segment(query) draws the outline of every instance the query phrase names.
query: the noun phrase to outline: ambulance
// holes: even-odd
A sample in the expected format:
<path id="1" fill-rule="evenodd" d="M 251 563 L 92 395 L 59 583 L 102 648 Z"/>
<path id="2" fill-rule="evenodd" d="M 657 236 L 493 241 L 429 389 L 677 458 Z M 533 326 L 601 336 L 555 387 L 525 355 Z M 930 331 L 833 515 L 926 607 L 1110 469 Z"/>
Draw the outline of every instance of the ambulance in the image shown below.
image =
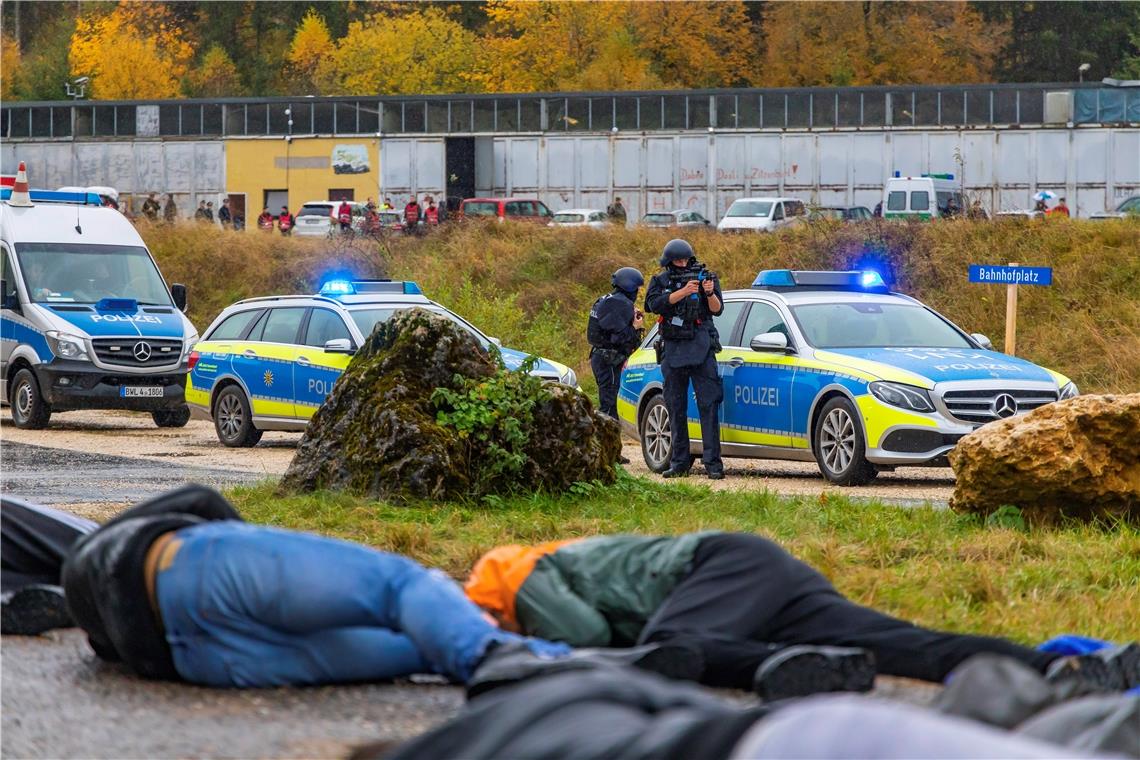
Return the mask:
<path id="1" fill-rule="evenodd" d="M 139 233 L 121 213 L 104 206 L 96 193 L 29 190 L 23 162 L 13 184 L 0 188 L 0 297 L 0 401 L 10 406 L 13 423 L 19 428 L 46 428 L 53 413 L 83 409 L 122 409 L 149 412 L 158 427 L 182 427 L 190 419 L 184 393 L 189 354 L 199 335 L 185 314 L 186 287 L 178 284 L 168 287 Z"/>
<path id="2" fill-rule="evenodd" d="M 882 201 L 882 216 L 887 219 L 914 219 L 927 220 L 950 217 L 963 214 L 966 208 L 961 186 L 952 174 L 923 174 L 919 176 L 902 176 L 897 170 L 894 177 L 888 179 Z"/>

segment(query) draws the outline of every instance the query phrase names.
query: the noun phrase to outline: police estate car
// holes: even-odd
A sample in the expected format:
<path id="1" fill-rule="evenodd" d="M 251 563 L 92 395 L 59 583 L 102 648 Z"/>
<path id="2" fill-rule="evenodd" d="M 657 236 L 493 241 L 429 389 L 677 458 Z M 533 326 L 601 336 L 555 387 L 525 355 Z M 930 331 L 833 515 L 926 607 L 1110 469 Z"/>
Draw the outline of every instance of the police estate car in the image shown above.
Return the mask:
<path id="1" fill-rule="evenodd" d="M 333 280 L 322 286 L 320 294 L 251 298 L 229 306 L 215 319 L 189 357 L 190 371 L 185 396 L 194 417 L 213 420 L 219 440 L 229 447 L 255 446 L 265 430 L 303 430 L 374 326 L 401 310 L 419 307 L 446 317 L 471 334 L 485 350 L 497 343 L 462 318 L 424 296 L 415 282 L 376 280 Z M 573 369 L 542 358 L 531 372 L 541 377 L 575 387 L 578 383 Z M 507 368 L 518 368 L 527 354 L 506 348 L 500 349 Z"/>
<path id="2" fill-rule="evenodd" d="M 945 456 L 963 436 L 987 422 L 1020 414 L 1056 400 L 1077 396 L 1077 387 L 1064 376 L 1015 357 L 997 353 L 984 335 L 968 334 L 918 300 L 890 291 L 875 272 L 811 272 L 771 270 L 760 273 L 750 290 L 725 291 L 723 314 L 714 319 L 724 348 L 716 357 L 724 388 L 719 427 L 725 456 L 815 461 L 827 480 L 843 485 L 865 484 L 881 470 L 904 465 L 945 464 Z M 617 408 L 623 427 L 640 438 L 645 462 L 653 472 L 668 469 L 671 423 L 662 396 L 662 374 L 653 354 L 654 328 L 623 370 Z M 687 422 L 694 452 L 701 450 L 699 418 L 691 392 Z"/>

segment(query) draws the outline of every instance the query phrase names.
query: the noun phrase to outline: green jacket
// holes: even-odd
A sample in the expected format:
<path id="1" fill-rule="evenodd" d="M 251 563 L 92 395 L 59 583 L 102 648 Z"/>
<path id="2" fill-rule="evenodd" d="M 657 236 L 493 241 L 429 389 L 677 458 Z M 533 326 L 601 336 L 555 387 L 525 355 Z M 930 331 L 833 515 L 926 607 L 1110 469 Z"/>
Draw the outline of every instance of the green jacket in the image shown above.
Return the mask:
<path id="1" fill-rule="evenodd" d="M 675 537 L 652 537 L 632 535 L 602 536 L 575 541 L 540 559 L 517 593 L 515 605 L 519 625 L 526 634 L 568 643 L 573 646 L 627 646 L 635 644 L 642 629 L 664 600 L 691 569 L 691 562 L 698 543 L 710 533 L 693 533 Z"/>

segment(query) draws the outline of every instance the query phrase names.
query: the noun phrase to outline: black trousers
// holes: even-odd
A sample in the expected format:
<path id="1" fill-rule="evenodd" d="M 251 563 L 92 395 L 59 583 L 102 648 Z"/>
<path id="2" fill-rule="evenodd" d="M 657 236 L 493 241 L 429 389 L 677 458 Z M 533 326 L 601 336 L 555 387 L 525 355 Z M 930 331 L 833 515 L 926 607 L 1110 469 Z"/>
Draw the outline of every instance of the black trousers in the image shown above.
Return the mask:
<path id="1" fill-rule="evenodd" d="M 1042 672 L 1058 655 L 1038 651 L 1000 638 L 949 633 L 923 628 L 854 603 L 839 594 L 825 577 L 769 540 L 755 535 L 727 533 L 709 536 L 700 542 L 688 574 L 665 600 L 642 631 L 639 644 L 679 637 L 700 642 L 706 659 L 706 684 L 737 688 L 748 688 L 756 667 L 781 646 L 800 644 L 864 647 L 874 653 L 880 673 L 941 683 L 952 669 L 972 655 L 985 652 L 1012 657 Z"/>
<path id="2" fill-rule="evenodd" d="M 612 418 L 617 419 L 617 399 L 620 382 L 621 365 L 602 359 L 606 352 L 596 352 L 591 352 L 590 365 L 598 385 L 599 403 L 600 411 Z"/>
<path id="3" fill-rule="evenodd" d="M 701 459 L 707 471 L 723 471 L 719 430 L 719 405 L 723 399 L 722 378 L 718 375 L 715 357 L 711 350 L 702 363 L 688 366 L 672 367 L 666 363 L 661 366 L 663 377 L 663 396 L 669 415 L 671 427 L 671 468 L 675 470 L 688 470 L 690 466 L 690 442 L 687 425 L 688 392 L 690 381 L 695 394 L 700 421 L 703 450 Z"/>
<path id="4" fill-rule="evenodd" d="M 0 502 L 0 578 L 3 592 L 14 591 L 31 584 L 59 585 L 63 563 L 74 542 L 98 526 L 93 522 L 48 508 L 36 506 L 12 497 L 5 497 Z"/>

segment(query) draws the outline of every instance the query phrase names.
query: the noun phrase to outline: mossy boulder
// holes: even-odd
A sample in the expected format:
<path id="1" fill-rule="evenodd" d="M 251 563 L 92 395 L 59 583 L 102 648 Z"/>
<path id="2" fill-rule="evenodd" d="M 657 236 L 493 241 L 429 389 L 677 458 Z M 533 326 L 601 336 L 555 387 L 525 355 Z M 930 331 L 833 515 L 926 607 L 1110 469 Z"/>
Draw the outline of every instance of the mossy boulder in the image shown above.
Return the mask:
<path id="1" fill-rule="evenodd" d="M 542 383 L 511 383 L 532 395 L 521 464 L 505 475 L 487 478 L 489 447 L 439 420 L 440 410 L 451 411 L 440 399 L 437 389 L 480 398 L 470 391 L 506 372 L 472 337 L 449 320 L 416 308 L 396 315 L 371 333 L 310 423 L 281 485 L 291 491 L 343 490 L 384 499 L 452 499 L 523 490 L 561 490 L 580 480 L 612 481 L 621 446 L 618 424 L 594 410 L 588 398 L 573 389 Z"/>

